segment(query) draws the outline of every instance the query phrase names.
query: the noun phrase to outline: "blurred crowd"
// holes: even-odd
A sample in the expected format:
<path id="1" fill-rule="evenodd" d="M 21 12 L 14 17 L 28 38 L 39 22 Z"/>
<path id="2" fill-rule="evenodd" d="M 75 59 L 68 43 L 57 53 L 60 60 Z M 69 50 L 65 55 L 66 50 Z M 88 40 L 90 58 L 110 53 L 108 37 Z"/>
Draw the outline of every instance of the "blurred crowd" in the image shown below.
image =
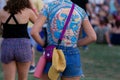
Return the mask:
<path id="1" fill-rule="evenodd" d="M 110 47 L 114 45 L 120 45 L 120 0 L 89 0 L 90 7 L 92 10 L 92 14 L 90 14 L 90 17 L 91 23 L 93 26 L 95 30 L 97 35 L 97 39 L 96 43 L 107 43 Z"/>
<path id="2" fill-rule="evenodd" d="M 92 28 L 93 32 L 95 30 L 97 37 L 96 43 L 99 44 L 106 44 L 110 47 L 114 46 L 115 45 L 120 45 L 120 0 L 75 0 L 70 0 L 73 2 L 77 5 L 79 6 L 85 10 L 88 14 L 88 16 L 93 28 L 95 29 L 93 30 Z M 55 0 L 26 0 L 27 4 L 30 1 L 30 6 L 31 14 L 34 13 L 34 17 L 33 21 L 30 22 L 36 22 L 34 21 L 38 18 L 37 17 L 39 18 L 40 11 L 41 11 L 43 7 L 47 7 L 48 6 L 44 4 L 46 4 Z M 30 45 L 31 43 L 30 51 L 32 46 L 32 52 L 31 52 L 32 54 L 31 61 L 29 61 L 29 65 L 27 65 L 27 69 L 25 70 L 29 69 L 29 73 L 33 73 L 34 72 L 36 67 L 35 60 L 35 49 L 37 45 L 38 52 L 39 51 L 43 52 L 43 49 L 41 45 L 36 44 L 36 43 L 29 34 L 31 40 Z M 0 7 L 1 13 L 3 8 L 6 4 L 6 1 L 8 0 L 0 0 Z M 29 23 L 28 27 L 28 31 L 30 35 L 31 29 L 32 25 L 33 27 L 32 23 Z M 87 3 L 87 5 L 85 9 L 82 7 L 80 6 L 86 5 L 82 4 L 83 2 L 84 4 L 84 1 L 88 2 Z M 2 28 L 0 28 L 0 38 L 2 33 Z M 1 44 L 3 39 L 1 37 L 0 40 L 0 44 Z M 87 29 L 89 28 L 89 30 L 87 30 L 85 31 L 90 31 L 89 25 L 88 25 Z M 46 24 L 45 23 L 44 28 L 47 26 L 47 21 Z M 25 14 L 25 18 L 26 16 L 30 17 L 32 16 L 26 15 Z M 40 32 L 40 36 L 42 37 L 42 35 Z M 87 45 L 83 46 L 87 48 Z M 12 0 L 11 1 L 9 0 L 9 2 L 12 2 Z M 14 9 L 9 9 L 12 10 L 14 11 Z M 24 11 L 22 8 L 21 11 L 23 10 L 24 13 Z M 28 22 L 31 20 L 26 21 Z M 81 1 L 81 3 L 79 3 L 80 1 Z M 9 16 L 7 15 L 6 15 L 7 17 Z M 26 6 L 25 9 L 27 8 Z M 86 8 L 88 7 L 89 9 Z M 3 19 L 2 17 L 1 19 Z M 22 21 L 21 19 L 20 21 Z M 21 69 L 20 71 L 22 71 Z M 27 74 L 26 72 L 25 74 Z M 24 76 L 23 74 L 22 76 Z M 7 10 L 6 11 L 7 13 Z M 44 38 L 44 35 L 43 36 Z"/>
<path id="3" fill-rule="evenodd" d="M 74 2 L 79 6 L 86 6 L 84 5 L 87 4 L 86 8 L 85 7 L 85 11 L 87 11 L 90 21 L 97 35 L 97 39 L 96 43 L 99 44 L 106 44 L 110 47 L 114 46 L 115 45 L 120 45 L 120 0 L 88 0 L 88 3 L 87 3 L 87 0 L 85 0 L 86 1 L 86 4 L 84 1 L 84 0 L 71 0 L 73 2 Z M 40 10 L 44 7 L 46 6 L 43 4 L 46 4 L 55 0 L 32 0 L 35 5 L 32 7 L 36 7 L 34 9 L 35 12 L 39 15 Z M 42 51 L 41 45 L 37 44 L 37 49 L 38 51 Z M 88 49 L 88 48 L 87 44 L 86 46 L 83 46 L 83 48 Z M 43 26 L 45 27 L 48 25 L 46 24 Z M 83 32 L 82 35 L 84 35 L 85 36 Z M 84 2 L 81 2 L 79 1 L 83 1 Z"/>
<path id="4" fill-rule="evenodd" d="M 89 2 L 89 7 L 91 11 L 88 11 L 88 14 L 90 18 L 91 23 L 95 30 L 97 35 L 97 39 L 96 43 L 106 43 L 110 46 L 116 45 L 120 45 L 120 0 L 88 0 Z M 36 15 L 39 15 L 39 13 L 42 8 L 43 6 L 44 8 L 44 4 L 54 1 L 55 0 L 30 0 L 32 4 L 33 10 L 35 13 L 36 11 Z M 5 4 L 5 0 L 0 0 L 0 7 L 2 8 Z M 73 2 L 75 1 L 73 0 L 72 0 Z M 32 26 L 31 23 L 30 26 Z"/>
<path id="5" fill-rule="evenodd" d="M 89 11 L 87 8 L 86 10 L 90 19 L 91 23 L 94 28 L 95 31 L 97 35 L 97 39 L 96 43 L 101 44 L 108 44 L 109 47 L 112 47 L 114 45 L 120 45 L 120 0 L 88 0 L 89 3 L 88 8 L 89 6 Z M 42 0 L 43 4 L 49 3 L 50 2 L 55 0 Z M 77 2 L 76 0 L 70 0 L 74 2 L 75 1 Z M 79 5 L 79 4 L 80 3 L 76 4 Z M 78 1 L 78 3 L 79 2 L 81 1 Z"/>

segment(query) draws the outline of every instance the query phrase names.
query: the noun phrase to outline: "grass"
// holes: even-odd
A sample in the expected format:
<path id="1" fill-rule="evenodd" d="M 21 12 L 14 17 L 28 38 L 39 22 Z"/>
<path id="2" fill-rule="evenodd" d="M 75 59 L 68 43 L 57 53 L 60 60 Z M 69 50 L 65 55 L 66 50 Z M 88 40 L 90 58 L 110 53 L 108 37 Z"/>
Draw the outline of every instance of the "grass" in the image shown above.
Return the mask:
<path id="1" fill-rule="evenodd" d="M 89 51 L 85 52 L 82 50 L 81 49 L 81 54 L 82 58 L 83 66 L 84 73 L 87 79 L 84 80 L 119 80 L 120 78 L 119 74 L 120 76 L 120 46 L 107 47 L 109 46 L 102 44 L 104 45 L 100 45 L 92 44 L 89 47 Z"/>
<path id="2" fill-rule="evenodd" d="M 83 64 L 82 65 L 85 76 L 85 78 L 80 79 L 83 80 L 119 80 L 120 78 L 119 74 L 120 76 L 120 46 L 118 46 L 108 47 L 107 45 L 103 44 L 99 45 L 94 43 L 95 44 L 90 44 L 89 46 L 89 50 L 87 51 L 85 51 L 81 48 L 80 47 L 81 53 L 81 60 Z M 35 79 L 33 76 L 33 74 L 29 74 L 29 76 L 28 80 L 38 80 L 40 79 Z M 0 80 L 3 80 L 3 75 L 1 67 L 1 63 L 0 65 Z M 40 55 L 37 51 L 36 56 L 36 63 L 38 60 Z"/>

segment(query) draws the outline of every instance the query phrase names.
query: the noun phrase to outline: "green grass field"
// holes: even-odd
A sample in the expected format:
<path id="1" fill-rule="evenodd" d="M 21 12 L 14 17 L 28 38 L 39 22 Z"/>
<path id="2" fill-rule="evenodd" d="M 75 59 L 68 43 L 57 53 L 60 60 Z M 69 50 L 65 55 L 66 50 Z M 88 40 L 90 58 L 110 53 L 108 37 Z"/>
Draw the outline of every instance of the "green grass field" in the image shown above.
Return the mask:
<path id="1" fill-rule="evenodd" d="M 81 52 L 81 60 L 83 64 L 82 65 L 85 77 L 85 78 L 80 79 L 83 80 L 120 80 L 120 46 L 118 46 L 108 47 L 108 46 L 103 44 L 101 45 L 96 44 L 94 43 L 95 44 L 90 44 L 89 46 L 89 50 L 87 51 L 83 51 L 82 48 L 80 48 Z M 1 63 L 0 65 L 0 80 L 3 80 L 3 75 L 1 67 Z M 29 79 L 27 80 L 38 80 L 40 79 L 35 79 L 33 76 L 33 74 L 29 74 Z M 36 53 L 36 63 L 39 58 L 40 54 L 38 53 Z"/>

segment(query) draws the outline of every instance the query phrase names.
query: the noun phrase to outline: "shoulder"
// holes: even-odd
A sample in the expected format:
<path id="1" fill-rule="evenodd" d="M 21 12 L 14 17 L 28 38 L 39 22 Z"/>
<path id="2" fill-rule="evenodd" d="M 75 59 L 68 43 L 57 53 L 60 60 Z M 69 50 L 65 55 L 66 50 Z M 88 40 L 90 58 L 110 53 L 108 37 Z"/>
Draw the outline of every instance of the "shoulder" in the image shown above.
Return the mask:
<path id="1" fill-rule="evenodd" d="M 0 21 L 1 19 L 1 14 L 2 14 L 0 9 Z"/>
<path id="2" fill-rule="evenodd" d="M 0 10 L 0 16 L 2 11 L 3 10 Z"/>
<path id="3" fill-rule="evenodd" d="M 25 11 L 28 12 L 32 12 L 32 9 L 28 8 L 26 8 Z"/>
<path id="4" fill-rule="evenodd" d="M 3 9 L 0 10 L 0 16 L 2 12 L 3 14 Z"/>
<path id="5" fill-rule="evenodd" d="M 77 11 L 82 18 L 86 18 L 84 17 L 88 16 L 84 9 L 80 7 L 77 5 L 75 5 L 75 11 Z"/>
<path id="6" fill-rule="evenodd" d="M 29 8 L 26 8 L 25 11 L 26 14 L 29 15 L 34 14 L 33 10 Z"/>
<path id="7" fill-rule="evenodd" d="M 0 10 L 0 17 L 4 15 L 5 14 L 6 14 L 4 10 L 2 10 L 4 9 Z"/>

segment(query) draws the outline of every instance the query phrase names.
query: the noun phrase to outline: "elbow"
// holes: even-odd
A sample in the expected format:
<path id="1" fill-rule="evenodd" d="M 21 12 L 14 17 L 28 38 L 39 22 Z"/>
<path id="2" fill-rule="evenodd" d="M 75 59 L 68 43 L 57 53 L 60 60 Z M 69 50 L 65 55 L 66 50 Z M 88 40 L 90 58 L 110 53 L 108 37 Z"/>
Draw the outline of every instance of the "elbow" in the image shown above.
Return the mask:
<path id="1" fill-rule="evenodd" d="M 96 42 L 97 38 L 98 37 L 94 37 L 93 40 L 93 42 Z"/>
<path id="2" fill-rule="evenodd" d="M 33 38 L 35 36 L 35 32 L 33 31 L 30 32 L 30 33 Z"/>
<path id="3" fill-rule="evenodd" d="M 92 42 L 94 42 L 98 39 L 97 38 L 96 34 L 92 36 L 91 37 Z"/>
<path id="4" fill-rule="evenodd" d="M 30 33 L 33 38 L 34 33 L 31 31 Z"/>
<path id="5" fill-rule="evenodd" d="M 95 42 L 97 39 L 97 37 L 95 33 L 94 35 L 92 35 L 88 37 L 90 42 Z"/>

